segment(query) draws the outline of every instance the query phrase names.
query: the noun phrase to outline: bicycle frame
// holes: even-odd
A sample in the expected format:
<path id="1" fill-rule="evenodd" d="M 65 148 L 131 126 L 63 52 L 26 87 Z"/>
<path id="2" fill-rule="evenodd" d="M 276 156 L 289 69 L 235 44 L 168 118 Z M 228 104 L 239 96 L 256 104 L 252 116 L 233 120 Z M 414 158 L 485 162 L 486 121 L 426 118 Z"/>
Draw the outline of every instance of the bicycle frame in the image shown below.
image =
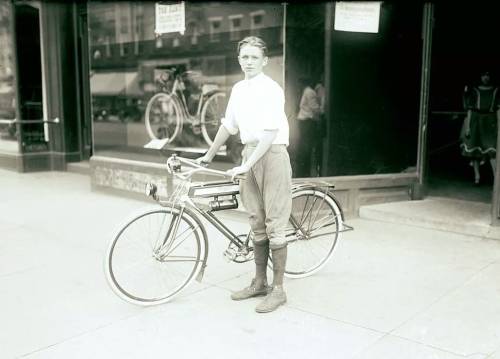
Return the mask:
<path id="1" fill-rule="evenodd" d="M 174 206 L 178 204 L 180 208 L 179 220 L 186 208 L 200 215 L 210 223 L 240 251 L 244 253 L 252 249 L 248 247 L 251 236 L 247 235 L 244 241 L 219 220 L 219 218 L 213 213 L 217 210 L 203 208 L 192 200 L 197 197 L 214 198 L 217 202 L 219 197 L 232 196 L 236 202 L 236 206 L 231 208 L 237 208 L 237 202 L 235 196 L 240 191 L 235 189 L 217 192 L 217 190 L 210 192 L 210 187 L 225 186 L 237 186 L 239 182 L 233 181 L 211 182 L 207 184 L 189 186 L 188 193 L 179 194 L 185 189 L 186 185 L 178 189 L 179 193 L 174 192 L 169 201 L 163 203 L 156 198 L 163 206 Z M 213 174 L 224 177 L 228 177 L 228 173 L 221 171 L 207 168 L 197 164 L 194 161 L 174 155 L 167 160 L 167 168 L 170 173 L 188 184 L 192 177 L 196 173 L 203 172 Z M 327 182 L 321 183 L 301 183 L 293 185 L 293 191 L 303 188 L 313 187 L 316 190 L 324 193 L 323 199 L 329 197 L 336 202 L 340 212 L 340 220 L 342 224 L 341 232 L 352 230 L 352 228 L 344 223 L 344 215 L 341 207 L 330 191 L 335 187 Z M 289 220 L 302 237 L 303 235 L 301 225 L 292 215 Z M 182 163 L 189 166 L 193 169 L 182 172 L 181 167 Z M 206 190 L 209 189 L 208 193 L 200 195 L 195 194 L 196 190 Z M 236 176 L 237 181 L 245 177 L 243 176 Z"/>
<path id="2" fill-rule="evenodd" d="M 161 246 L 168 246 L 170 233 L 175 233 L 185 209 L 204 218 L 224 236 L 230 243 L 236 247 L 237 252 L 232 256 L 227 249 L 225 253 L 231 260 L 235 260 L 237 255 L 249 255 L 253 249 L 249 246 L 250 238 L 250 234 L 245 234 L 246 239 L 241 239 L 242 235 L 237 235 L 226 226 L 214 213 L 215 211 L 228 209 L 230 208 L 215 209 L 207 208 L 194 202 L 193 198 L 212 198 L 215 202 L 220 197 L 232 196 L 234 200 L 232 208 L 237 208 L 238 204 L 235 195 L 239 192 L 239 188 L 235 189 L 238 185 L 239 180 L 246 177 L 238 174 L 235 179 L 224 181 L 214 181 L 207 184 L 191 184 L 191 179 L 194 174 L 201 172 L 213 174 L 223 177 L 230 177 L 226 172 L 207 168 L 197 164 L 194 161 L 173 155 L 168 159 L 167 164 L 168 172 L 183 181 L 166 201 L 161 200 L 156 194 L 156 185 L 149 184 L 147 194 L 155 199 L 161 206 L 168 207 L 178 207 L 179 213 L 175 221 L 169 227 L 158 250 L 160 252 L 165 251 Z M 232 185 L 232 191 L 213 191 L 209 194 L 199 195 L 194 194 L 198 190 L 205 191 L 214 187 L 226 187 Z M 198 276 L 201 281 L 208 254 L 208 243 L 205 244 L 207 248 L 203 262 L 202 269 Z M 186 171 L 181 172 L 180 167 L 183 162 L 192 168 Z M 189 193 L 181 193 L 188 187 Z"/>
<path id="3" fill-rule="evenodd" d="M 208 210 L 200 208 L 191 198 L 187 197 L 181 200 L 181 206 L 182 210 L 187 206 L 189 209 L 193 210 L 204 218 L 210 223 L 225 237 L 233 244 L 237 246 L 241 250 L 245 248 L 249 241 L 249 236 L 247 236 L 247 240 L 243 241 L 233 232 L 225 225 L 221 221 L 213 212 L 213 210 Z"/>
<path id="4" fill-rule="evenodd" d="M 189 107 L 188 107 L 186 98 L 182 90 L 185 88 L 184 82 L 180 76 L 181 75 L 176 75 L 175 78 L 172 89 L 172 96 L 175 96 L 177 98 L 181 105 L 182 116 L 186 119 L 192 120 L 194 116 L 199 118 L 203 104 L 203 94 L 200 94 L 200 96 L 197 107 L 196 114 L 192 115 L 189 111 Z"/>
<path id="5" fill-rule="evenodd" d="M 113 291 L 123 299 L 138 305 L 153 305 L 167 302 L 194 280 L 201 281 L 208 263 L 209 241 L 202 217 L 215 227 L 229 242 L 224 255 L 230 262 L 243 263 L 254 259 L 253 232 L 245 229 L 245 234 L 237 235 L 215 215 L 214 211 L 237 208 L 238 181 L 243 176 L 235 176 L 225 180 L 202 183 L 192 183 L 193 174 L 202 172 L 226 177 L 230 176 L 227 172 L 206 168 L 194 161 L 171 155 L 167 161 L 167 171 L 180 180 L 168 199 L 162 200 L 156 194 L 156 186 L 150 183 L 146 188 L 147 194 L 155 199 L 162 207 L 143 209 L 125 222 L 113 237 L 106 253 L 106 277 Z M 343 223 L 340 205 L 330 192 L 331 187 L 328 183 L 322 186 L 301 183 L 295 186 L 292 195 L 292 215 L 285 231 L 288 243 L 296 242 L 288 255 L 285 275 L 290 278 L 304 278 L 317 272 L 327 264 L 340 237 L 339 232 L 352 229 Z M 130 277 L 131 269 L 144 277 Z M 208 208 L 200 198 L 209 199 Z M 272 257 L 267 264 L 272 268 Z M 136 251 L 136 245 L 144 250 Z M 181 168 L 184 163 L 190 168 Z"/>

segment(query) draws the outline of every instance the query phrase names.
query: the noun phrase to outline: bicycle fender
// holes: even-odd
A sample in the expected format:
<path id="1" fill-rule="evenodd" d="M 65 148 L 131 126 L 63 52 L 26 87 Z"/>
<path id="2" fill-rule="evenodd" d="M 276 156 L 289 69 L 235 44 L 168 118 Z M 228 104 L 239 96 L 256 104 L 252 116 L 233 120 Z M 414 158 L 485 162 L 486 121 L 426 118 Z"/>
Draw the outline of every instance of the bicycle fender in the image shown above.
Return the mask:
<path id="1" fill-rule="evenodd" d="M 323 186 L 319 185 L 316 183 L 297 183 L 292 186 L 292 194 L 297 191 L 304 190 L 308 189 L 321 192 L 332 199 L 339 209 L 341 215 L 341 219 L 344 223 L 345 220 L 343 208 L 338 200 L 335 196 L 332 191 L 334 187 L 334 185 L 324 183 L 326 184 Z"/>

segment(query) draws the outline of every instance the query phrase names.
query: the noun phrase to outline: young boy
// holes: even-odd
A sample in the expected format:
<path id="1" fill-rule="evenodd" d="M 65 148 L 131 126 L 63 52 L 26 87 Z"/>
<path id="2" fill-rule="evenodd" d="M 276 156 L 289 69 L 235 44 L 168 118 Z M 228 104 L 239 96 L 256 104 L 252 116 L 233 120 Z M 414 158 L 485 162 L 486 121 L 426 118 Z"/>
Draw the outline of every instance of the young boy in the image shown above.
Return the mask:
<path id="1" fill-rule="evenodd" d="M 291 211 L 291 167 L 287 148 L 289 140 L 289 128 L 284 109 L 284 92 L 278 84 L 262 72 L 268 61 L 266 43 L 258 37 L 249 36 L 238 43 L 238 60 L 246 78 L 234 85 L 227 107 L 225 116 L 212 145 L 208 151 L 198 162 L 210 162 L 218 150 L 226 141 L 231 134 L 240 133 L 241 140 L 244 145 L 242 165 L 227 171 L 232 176 L 246 173 L 246 179 L 240 182 L 240 190 L 242 201 L 249 214 L 249 221 L 254 237 L 254 256 L 256 268 L 255 277 L 249 286 L 232 294 L 232 300 L 241 300 L 259 296 L 265 296 L 264 300 L 255 308 L 258 313 L 272 312 L 287 301 L 283 285 L 283 279 L 287 255 L 287 243 L 285 239 L 285 231 Z M 273 264 L 273 282 L 270 288 L 267 283 L 267 263 L 270 249 L 272 254 Z"/>

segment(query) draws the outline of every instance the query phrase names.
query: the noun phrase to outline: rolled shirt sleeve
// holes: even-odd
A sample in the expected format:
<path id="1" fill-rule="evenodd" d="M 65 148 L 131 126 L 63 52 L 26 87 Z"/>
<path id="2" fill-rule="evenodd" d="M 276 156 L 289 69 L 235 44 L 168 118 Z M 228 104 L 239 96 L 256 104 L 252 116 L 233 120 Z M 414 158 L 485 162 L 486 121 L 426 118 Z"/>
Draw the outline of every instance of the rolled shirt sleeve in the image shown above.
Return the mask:
<path id="1" fill-rule="evenodd" d="M 233 89 L 230 96 L 227 106 L 225 116 L 221 121 L 222 124 L 231 135 L 234 135 L 238 133 L 238 125 L 236 121 L 236 118 L 234 108 L 234 97 L 233 97 L 235 90 Z"/>

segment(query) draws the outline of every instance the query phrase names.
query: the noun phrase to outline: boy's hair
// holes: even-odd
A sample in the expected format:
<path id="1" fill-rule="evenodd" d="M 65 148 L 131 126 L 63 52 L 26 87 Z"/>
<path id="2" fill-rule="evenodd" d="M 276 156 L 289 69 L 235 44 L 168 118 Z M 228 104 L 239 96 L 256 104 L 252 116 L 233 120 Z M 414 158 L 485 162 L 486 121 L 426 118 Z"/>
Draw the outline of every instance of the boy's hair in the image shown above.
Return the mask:
<path id="1" fill-rule="evenodd" d="M 249 45 L 254 46 L 260 48 L 265 58 L 267 55 L 267 46 L 265 42 L 261 38 L 254 36 L 250 36 L 246 37 L 238 43 L 238 55 L 239 55 L 241 48 L 245 45 Z"/>

